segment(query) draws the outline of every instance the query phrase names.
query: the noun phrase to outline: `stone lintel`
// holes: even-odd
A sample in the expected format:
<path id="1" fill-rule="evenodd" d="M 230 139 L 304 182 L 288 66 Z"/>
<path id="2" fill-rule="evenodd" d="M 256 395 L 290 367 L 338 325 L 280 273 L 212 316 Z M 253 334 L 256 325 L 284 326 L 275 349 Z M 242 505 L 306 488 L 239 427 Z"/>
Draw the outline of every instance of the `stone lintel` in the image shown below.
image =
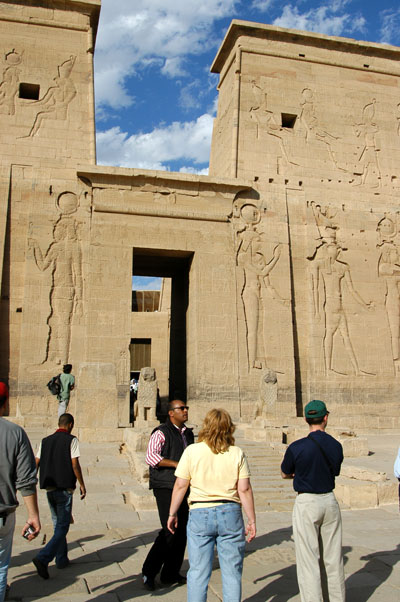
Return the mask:
<path id="1" fill-rule="evenodd" d="M 116 186 L 134 186 L 141 185 L 165 187 L 180 189 L 184 187 L 187 190 L 192 189 L 199 192 L 211 190 L 222 194 L 235 195 L 253 188 L 252 182 L 245 180 L 223 178 L 219 178 L 174 172 L 170 172 L 159 170 L 146 170 L 131 168 L 126 168 L 102 166 L 78 166 L 77 173 L 78 177 L 89 181 L 93 187 L 107 187 L 107 185 Z"/>
<path id="2" fill-rule="evenodd" d="M 312 47 L 316 46 L 320 49 L 325 49 L 329 52 L 333 50 L 369 57 L 376 57 L 400 61 L 400 48 L 395 46 L 357 40 L 350 38 L 345 38 L 298 30 L 284 28 L 241 20 L 232 20 L 229 28 L 214 60 L 210 70 L 214 73 L 220 74 L 232 50 L 240 37 L 253 37 L 262 40 L 267 40 L 290 43 Z"/>

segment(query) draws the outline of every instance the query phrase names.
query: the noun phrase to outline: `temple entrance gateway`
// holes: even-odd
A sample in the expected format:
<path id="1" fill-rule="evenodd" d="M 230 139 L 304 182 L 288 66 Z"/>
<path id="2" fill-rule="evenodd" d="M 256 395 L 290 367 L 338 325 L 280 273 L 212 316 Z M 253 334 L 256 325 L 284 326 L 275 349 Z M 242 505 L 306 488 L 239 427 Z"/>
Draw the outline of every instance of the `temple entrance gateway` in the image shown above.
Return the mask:
<path id="1" fill-rule="evenodd" d="M 152 341 L 152 351 L 151 364 L 156 370 L 157 379 L 161 384 L 165 378 L 163 372 L 167 372 L 168 386 L 167 392 L 165 386 L 160 394 L 162 403 L 176 394 L 185 400 L 187 396 L 186 358 L 187 352 L 187 326 L 186 322 L 189 299 L 189 273 L 193 256 L 191 252 L 175 250 L 143 249 L 133 249 L 133 276 L 150 276 L 170 279 L 169 298 L 165 300 L 160 308 L 161 313 L 166 312 L 168 317 L 167 327 L 163 335 L 167 338 L 169 351 L 167 355 L 157 357 L 157 350 L 154 341 Z M 145 315 L 138 313 L 134 318 L 137 328 L 142 317 L 141 332 L 145 332 L 146 326 L 151 331 L 160 317 L 145 311 Z M 165 350 L 165 341 L 163 346 Z M 162 292 L 167 295 L 166 291 Z"/>
<path id="2" fill-rule="evenodd" d="M 72 363 L 77 385 L 70 404 L 83 438 L 115 438 L 117 427 L 129 426 L 130 340 L 149 339 L 161 395 L 165 400 L 176 391 L 190 403 L 190 419 L 199 423 L 210 406 L 226 407 L 236 421 L 252 421 L 258 413 L 293 420 L 306 399 L 321 397 L 348 427 L 383 403 L 392 425 L 400 425 L 400 342 L 399 326 L 400 220 L 396 210 L 400 198 L 399 90 L 399 48 L 233 20 L 210 70 L 220 76 L 208 176 L 95 165 L 92 55 L 101 0 L 63 0 L 56 11 L 44 5 L 39 11 L 32 0 L 0 2 L 0 32 L 3 42 L 2 88 L 6 94 L 0 101 L 0 125 L 5 136 L 0 142 L 1 326 L 0 378 L 10 383 L 10 413 L 23 421 L 53 424 L 54 405 L 45 384 L 60 371 L 64 363 Z M 170 279 L 170 292 L 165 291 L 166 311 L 132 311 L 132 274 Z M 57 110 L 49 110 L 49 98 Z"/>

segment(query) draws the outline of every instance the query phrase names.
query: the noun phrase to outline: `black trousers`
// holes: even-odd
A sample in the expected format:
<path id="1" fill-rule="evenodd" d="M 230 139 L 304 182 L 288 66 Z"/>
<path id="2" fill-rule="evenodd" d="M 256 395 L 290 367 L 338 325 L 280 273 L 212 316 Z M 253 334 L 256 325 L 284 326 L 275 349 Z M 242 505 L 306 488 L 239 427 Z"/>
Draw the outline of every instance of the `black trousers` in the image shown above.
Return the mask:
<path id="1" fill-rule="evenodd" d="M 153 489 L 153 493 L 156 499 L 160 520 L 162 528 L 147 556 L 142 568 L 142 573 L 148 577 L 153 578 L 161 571 L 160 579 L 165 582 L 172 581 L 178 575 L 183 561 L 186 544 L 186 527 L 188 519 L 188 510 L 187 497 L 185 497 L 178 511 L 178 527 L 173 535 L 167 528 L 167 524 L 172 493 L 171 489 Z"/>

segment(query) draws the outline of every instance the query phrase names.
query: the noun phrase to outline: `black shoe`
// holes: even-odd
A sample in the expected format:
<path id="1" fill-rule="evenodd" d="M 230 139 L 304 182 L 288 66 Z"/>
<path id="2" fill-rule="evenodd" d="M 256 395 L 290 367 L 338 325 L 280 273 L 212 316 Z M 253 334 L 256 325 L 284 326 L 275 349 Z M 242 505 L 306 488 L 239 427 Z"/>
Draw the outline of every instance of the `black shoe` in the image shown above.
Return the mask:
<path id="1" fill-rule="evenodd" d="M 176 585 L 180 586 L 181 585 L 185 585 L 187 582 L 187 578 L 179 574 L 176 577 L 172 578 L 165 579 L 165 580 L 161 578 L 160 580 L 162 584 L 168 586 L 177 584 Z"/>
<path id="2" fill-rule="evenodd" d="M 32 561 L 35 566 L 39 576 L 43 578 L 44 579 L 49 579 L 49 575 L 48 571 L 47 566 L 40 561 L 36 556 Z"/>
<path id="3" fill-rule="evenodd" d="M 154 577 L 149 577 L 143 574 L 142 573 L 143 584 L 146 590 L 153 591 L 156 590 Z"/>

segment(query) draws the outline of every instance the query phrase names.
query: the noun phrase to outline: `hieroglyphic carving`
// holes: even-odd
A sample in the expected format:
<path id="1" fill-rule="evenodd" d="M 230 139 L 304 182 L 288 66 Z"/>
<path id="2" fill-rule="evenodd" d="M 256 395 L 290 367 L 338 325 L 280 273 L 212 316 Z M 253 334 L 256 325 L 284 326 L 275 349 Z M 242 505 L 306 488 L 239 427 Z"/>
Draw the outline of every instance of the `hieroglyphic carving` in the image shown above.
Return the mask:
<path id="1" fill-rule="evenodd" d="M 117 378 L 117 384 L 124 385 L 129 384 L 130 380 L 130 359 L 129 354 L 127 348 L 120 351 L 118 363 Z"/>
<path id="2" fill-rule="evenodd" d="M 267 94 L 259 84 L 257 84 L 256 80 L 252 80 L 251 84 L 254 100 L 249 110 L 251 119 L 256 122 L 256 134 L 257 140 L 260 136 L 260 130 L 265 130 L 267 134 L 278 139 L 280 148 L 284 157 L 289 164 L 297 165 L 289 156 L 285 143 L 285 137 L 288 135 L 292 136 L 293 131 L 292 129 L 283 127 L 278 124 L 273 112 L 268 109 L 267 104 Z"/>
<path id="3" fill-rule="evenodd" d="M 235 224 L 236 238 L 236 263 L 242 274 L 241 284 L 241 295 L 244 311 L 246 326 L 246 335 L 249 369 L 255 368 L 262 369 L 262 363 L 257 356 L 259 325 L 259 319 L 261 300 L 261 285 L 268 289 L 274 299 L 286 303 L 273 286 L 269 278 L 270 273 L 280 259 L 282 245 L 278 244 L 274 248 L 272 258 L 267 262 L 263 252 L 262 240 L 257 228 L 261 218 L 260 212 L 256 206 L 250 203 L 244 203 L 239 212 L 240 225 Z"/>
<path id="4" fill-rule="evenodd" d="M 349 264 L 337 259 L 342 248 L 335 242 L 325 243 L 318 248 L 315 257 L 312 261 L 311 272 L 313 311 L 315 319 L 320 321 L 322 308 L 324 323 L 324 345 L 325 367 L 326 374 L 342 374 L 333 368 L 333 347 L 334 335 L 339 332 L 343 340 L 344 346 L 349 356 L 355 375 L 366 375 L 370 373 L 360 370 L 350 337 L 346 315 L 343 305 L 342 292 L 343 282 L 345 282 L 350 293 L 357 303 L 365 309 L 373 309 L 373 304 L 365 302 L 354 288 L 352 281 Z"/>
<path id="5" fill-rule="evenodd" d="M 328 150 L 329 155 L 335 167 L 339 169 L 343 169 L 338 164 L 335 152 L 332 146 L 333 143 L 339 139 L 339 138 L 326 131 L 320 124 L 315 111 L 313 96 L 313 91 L 309 88 L 304 88 L 302 92 L 301 109 L 299 120 L 305 131 L 305 137 L 307 142 L 308 142 L 314 139 L 324 143 Z"/>
<path id="6" fill-rule="evenodd" d="M 72 316 L 82 317 L 82 300 L 83 290 L 82 267 L 82 255 L 77 233 L 77 223 L 73 216 L 62 214 L 53 227 L 53 240 L 44 255 L 37 241 L 32 238 L 28 238 L 28 247 L 32 251 L 36 265 L 42 272 L 50 268 L 51 274 L 51 283 L 49 299 L 50 305 L 50 311 L 47 322 L 49 328 L 46 348 L 45 361 L 54 361 L 60 364 L 68 362 L 70 350 Z M 75 209 L 77 205 L 76 194 L 68 192 L 61 194 L 58 201 L 59 207 L 71 207 L 75 196 Z"/>
<path id="7" fill-rule="evenodd" d="M 134 410 L 135 426 L 143 426 L 143 423 L 149 423 L 157 420 L 156 414 L 157 394 L 157 385 L 156 374 L 154 368 L 148 367 L 143 367 L 140 372 L 138 387 L 137 399 L 134 404 Z"/>
<path id="8" fill-rule="evenodd" d="M 15 101 L 19 88 L 19 75 L 21 71 L 18 67 L 22 60 L 22 56 L 13 49 L 13 50 L 5 55 L 5 61 L 7 66 L 3 73 L 2 81 L 0 84 L 0 114 L 13 115 L 15 114 Z"/>
<path id="9" fill-rule="evenodd" d="M 33 137 L 39 130 L 44 120 L 51 118 L 53 119 L 66 120 L 68 113 L 68 106 L 77 94 L 75 86 L 70 76 L 77 57 L 71 55 L 70 58 L 58 66 L 58 75 L 54 79 L 55 85 L 49 88 L 43 98 L 31 103 L 36 107 L 43 107 L 36 115 L 34 122 L 29 133 L 26 137 Z"/>
<path id="10" fill-rule="evenodd" d="M 394 241 L 397 234 L 397 223 L 386 215 L 378 222 L 377 230 L 379 239 L 378 246 L 380 249 L 380 255 L 378 261 L 378 274 L 385 282 L 386 287 L 385 292 L 385 308 L 387 315 L 390 331 L 392 355 L 396 374 L 400 374 L 400 294 L 399 290 L 400 276 L 400 258 L 398 248 Z"/>
<path id="11" fill-rule="evenodd" d="M 362 113 L 362 122 L 354 125 L 355 135 L 363 140 L 363 145 L 357 158 L 360 169 L 361 180 L 354 185 L 363 185 L 368 184 L 373 188 L 378 188 L 381 183 L 381 173 L 378 160 L 378 153 L 379 149 L 376 140 L 376 135 L 380 129 L 374 121 L 376 100 L 373 98 L 372 102 L 364 106 Z"/>

